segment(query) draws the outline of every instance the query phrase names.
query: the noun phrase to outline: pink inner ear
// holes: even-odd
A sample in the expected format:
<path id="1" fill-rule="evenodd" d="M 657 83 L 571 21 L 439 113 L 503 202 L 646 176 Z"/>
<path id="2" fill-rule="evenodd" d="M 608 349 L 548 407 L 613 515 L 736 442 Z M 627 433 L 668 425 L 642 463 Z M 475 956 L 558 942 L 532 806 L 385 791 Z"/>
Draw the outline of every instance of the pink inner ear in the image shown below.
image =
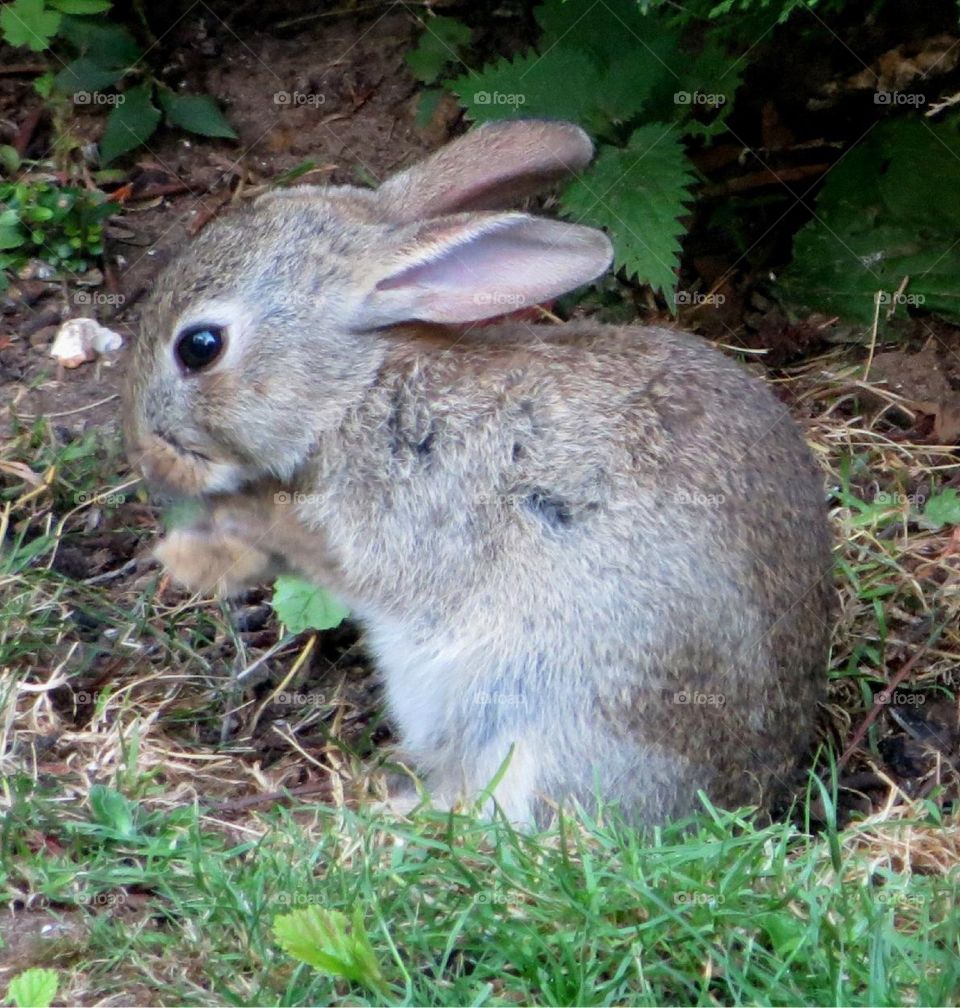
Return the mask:
<path id="1" fill-rule="evenodd" d="M 432 259 L 414 264 L 379 282 L 375 290 L 386 295 L 397 308 L 406 305 L 405 318 L 441 322 L 468 322 L 507 314 L 546 301 L 593 279 L 607 268 L 610 258 L 610 244 L 602 233 L 557 222 L 529 219 L 507 227 L 470 233 L 464 241 L 436 250 Z"/>

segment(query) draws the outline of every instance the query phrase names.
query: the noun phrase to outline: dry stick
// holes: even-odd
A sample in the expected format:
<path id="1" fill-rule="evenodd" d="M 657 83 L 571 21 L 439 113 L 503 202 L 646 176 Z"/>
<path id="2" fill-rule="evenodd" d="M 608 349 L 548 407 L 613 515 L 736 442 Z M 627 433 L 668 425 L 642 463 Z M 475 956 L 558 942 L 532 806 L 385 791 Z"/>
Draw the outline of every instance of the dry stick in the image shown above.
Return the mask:
<path id="1" fill-rule="evenodd" d="M 842 770 L 849 761 L 856 749 L 862 741 L 869 729 L 889 700 L 892 693 L 908 675 L 917 662 L 939 638 L 946 625 L 941 625 L 936 630 L 911 658 L 907 660 L 893 679 L 877 697 L 874 704 L 848 744 L 838 763 L 838 770 Z"/>

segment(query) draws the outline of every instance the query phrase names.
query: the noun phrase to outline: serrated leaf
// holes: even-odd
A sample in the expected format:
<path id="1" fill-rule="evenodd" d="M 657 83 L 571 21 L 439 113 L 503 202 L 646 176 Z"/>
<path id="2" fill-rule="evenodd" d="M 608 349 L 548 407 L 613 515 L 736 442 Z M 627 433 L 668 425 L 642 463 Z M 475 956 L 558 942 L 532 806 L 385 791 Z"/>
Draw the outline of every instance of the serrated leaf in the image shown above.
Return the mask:
<path id="1" fill-rule="evenodd" d="M 123 102 L 114 107 L 107 120 L 106 128 L 100 146 L 101 160 L 105 165 L 122 154 L 142 145 L 154 132 L 162 115 L 152 104 L 150 98 L 150 85 L 145 84 L 128 89 L 123 95 Z"/>
<path id="2" fill-rule="evenodd" d="M 779 280 L 785 298 L 803 309 L 827 312 L 866 326 L 876 317 L 878 295 L 881 322 L 891 313 L 905 314 L 911 307 L 937 312 L 953 319 L 960 318 L 960 250 L 956 246 L 956 234 L 960 224 L 960 209 L 941 195 L 960 188 L 960 117 L 955 116 L 942 126 L 930 126 L 915 120 L 895 120 L 879 125 L 830 172 L 816 202 L 815 217 L 795 235 L 792 261 Z"/>
<path id="3" fill-rule="evenodd" d="M 232 139 L 237 139 L 237 135 L 222 114 L 213 98 L 207 95 L 179 95 L 160 88 L 158 95 L 160 103 L 170 123 L 199 135 Z"/>
<path id="4" fill-rule="evenodd" d="M 11 980 L 7 992 L 8 999 L 18 1008 L 49 1008 L 55 998 L 58 987 L 58 977 L 55 970 L 35 967 L 26 970 Z"/>
<path id="5" fill-rule="evenodd" d="M 440 16 L 424 20 L 424 30 L 415 48 L 408 53 L 405 59 L 415 78 L 422 83 L 429 84 L 434 83 L 448 63 L 460 61 L 461 50 L 470 43 L 472 33 L 470 28 L 454 18 Z"/>
<path id="6" fill-rule="evenodd" d="M 636 129 L 625 148 L 603 146 L 592 166 L 561 195 L 561 207 L 564 214 L 577 222 L 607 229 L 615 246 L 616 266 L 667 295 L 676 287 L 683 228 L 679 219 L 685 212 L 685 204 L 692 200 L 691 189 L 695 176 L 677 132 L 668 124 L 652 124 Z"/>
<path id="7" fill-rule="evenodd" d="M 62 94 L 75 94 L 79 92 L 96 92 L 117 82 L 123 75 L 123 69 L 105 67 L 86 57 L 80 57 L 63 68 L 54 78 L 53 85 Z"/>
<path id="8" fill-rule="evenodd" d="M 339 911 L 312 906 L 275 918 L 273 928 L 276 941 L 287 954 L 323 972 L 364 986 L 382 997 L 386 992 L 386 987 L 363 921 L 359 904 L 354 907 L 352 921 Z"/>
<path id="9" fill-rule="evenodd" d="M 93 817 L 98 824 L 105 827 L 118 836 L 129 837 L 134 835 L 134 821 L 133 806 L 126 797 L 114 789 L 101 785 L 94 785 L 90 791 L 90 801 Z"/>
<path id="10" fill-rule="evenodd" d="M 272 605 L 280 620 L 291 633 L 300 633 L 308 629 L 323 630 L 338 626 L 349 614 L 349 610 L 337 599 L 324 589 L 300 578 L 282 574 L 275 581 Z"/>
<path id="11" fill-rule="evenodd" d="M 15 0 L 0 9 L 0 29 L 6 42 L 13 47 L 27 47 L 34 51 L 39 52 L 48 48 L 50 41 L 61 26 L 61 16 L 59 12 L 47 9 L 43 0 Z"/>
<path id="12" fill-rule="evenodd" d="M 65 14 L 76 15 L 89 15 L 108 11 L 112 6 L 112 0 L 46 0 L 50 5 Z"/>
<path id="13" fill-rule="evenodd" d="M 586 54 L 573 50 L 565 55 L 560 78 L 555 62 L 532 53 L 512 59 L 506 58 L 487 66 L 479 73 L 467 74 L 447 84 L 466 108 L 469 118 L 482 122 L 518 117 L 546 117 L 571 120 L 582 125 L 595 124 L 597 105 L 594 95 L 602 80 L 601 72 Z"/>
<path id="14" fill-rule="evenodd" d="M 926 528 L 939 529 L 946 525 L 960 525 L 960 495 L 954 488 L 947 488 L 927 501 L 922 518 L 922 523 Z"/>

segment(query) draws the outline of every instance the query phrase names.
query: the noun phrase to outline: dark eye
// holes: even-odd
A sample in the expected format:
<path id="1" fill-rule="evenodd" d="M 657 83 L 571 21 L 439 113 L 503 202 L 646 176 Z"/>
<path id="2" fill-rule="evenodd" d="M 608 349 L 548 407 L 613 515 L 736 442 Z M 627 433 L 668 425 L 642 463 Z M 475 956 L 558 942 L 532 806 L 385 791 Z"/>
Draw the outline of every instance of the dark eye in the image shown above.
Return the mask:
<path id="1" fill-rule="evenodd" d="M 221 354 L 225 344 L 224 331 L 222 327 L 208 324 L 201 324 L 185 329 L 179 336 L 176 345 L 176 355 L 185 368 L 191 371 L 199 370 L 212 364 Z"/>

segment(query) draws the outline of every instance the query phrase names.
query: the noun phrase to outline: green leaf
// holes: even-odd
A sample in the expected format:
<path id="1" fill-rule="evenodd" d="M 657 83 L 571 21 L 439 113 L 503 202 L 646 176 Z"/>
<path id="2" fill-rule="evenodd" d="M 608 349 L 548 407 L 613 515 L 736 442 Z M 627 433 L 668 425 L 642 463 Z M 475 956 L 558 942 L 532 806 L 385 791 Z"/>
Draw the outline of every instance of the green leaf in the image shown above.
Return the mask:
<path id="1" fill-rule="evenodd" d="M 94 785 L 90 791 L 90 801 L 93 817 L 98 824 L 106 828 L 119 837 L 130 837 L 135 835 L 134 824 L 134 806 L 120 792 L 102 785 Z"/>
<path id="2" fill-rule="evenodd" d="M 407 54 L 406 61 L 416 79 L 425 84 L 431 84 L 437 81 L 445 67 L 452 62 L 460 62 L 461 50 L 469 45 L 472 33 L 470 28 L 454 18 L 439 16 L 424 20 L 424 30 L 416 47 Z"/>
<path id="3" fill-rule="evenodd" d="M 96 63 L 105 67 L 129 67 L 136 63 L 142 54 L 141 48 L 130 33 L 123 27 L 100 18 L 88 18 L 63 15 L 60 35 L 81 55 L 88 55 Z"/>
<path id="4" fill-rule="evenodd" d="M 922 516 L 922 523 L 926 528 L 939 529 L 946 525 L 960 525 L 960 495 L 954 488 L 948 488 L 928 500 Z"/>
<path id="5" fill-rule="evenodd" d="M 324 589 L 297 577 L 282 575 L 276 579 L 272 603 L 277 616 L 289 631 L 296 634 L 308 629 L 322 630 L 338 626 L 349 614 L 349 610 L 337 599 Z"/>
<path id="6" fill-rule="evenodd" d="M 934 127 L 919 119 L 898 119 L 882 123 L 843 158 L 829 174 L 817 200 L 814 218 L 795 235 L 792 261 L 779 280 L 784 296 L 800 308 L 833 314 L 869 326 L 876 315 L 878 296 L 881 322 L 891 313 L 905 314 L 911 307 L 936 312 L 960 320 L 960 248 L 956 248 L 956 234 L 960 226 L 960 208 L 954 200 L 944 199 L 942 194 L 960 189 L 960 115 Z"/>
<path id="7" fill-rule="evenodd" d="M 61 23 L 61 15 L 56 11 L 47 10 L 42 0 L 13 0 L 15 1 L 0 8 L 0 29 L 6 42 L 13 47 L 27 47 L 37 52 L 47 49 L 52 38 L 57 32 Z"/>
<path id="8" fill-rule="evenodd" d="M 123 69 L 105 67 L 86 57 L 80 57 L 63 68 L 54 79 L 54 88 L 61 93 L 75 95 L 79 92 L 96 92 L 117 82 L 123 75 Z M 84 104 L 82 95 L 77 104 Z"/>
<path id="9" fill-rule="evenodd" d="M 692 198 L 690 192 L 695 176 L 676 129 L 666 124 L 650 124 L 635 130 L 625 148 L 602 146 L 593 165 L 561 195 L 561 206 L 564 214 L 577 222 L 607 229 L 614 243 L 617 267 L 667 295 L 676 286 L 683 229 L 680 219 Z"/>
<path id="10" fill-rule="evenodd" d="M 47 71 L 36 78 L 33 86 L 36 93 L 44 98 L 49 98 L 53 87 L 54 79 L 53 72 Z"/>
<path id="11" fill-rule="evenodd" d="M 159 101 L 170 123 L 196 134 L 212 137 L 219 137 L 237 139 L 237 135 L 223 116 L 213 98 L 207 95 L 179 95 L 162 88 L 158 91 Z"/>
<path id="12" fill-rule="evenodd" d="M 275 940 L 287 954 L 323 972 L 364 986 L 381 998 L 386 995 L 387 989 L 364 924 L 361 909 L 358 903 L 354 908 L 351 921 L 343 912 L 312 906 L 276 917 L 273 926 Z"/>
<path id="13" fill-rule="evenodd" d="M 14 175 L 19 169 L 21 162 L 20 156 L 16 149 L 10 145 L 0 144 L 0 168 L 9 175 Z"/>
<path id="14" fill-rule="evenodd" d="M 26 236 L 21 228 L 19 215 L 16 210 L 0 211 L 0 249 L 11 249 L 20 247 L 26 240 Z"/>
<path id="15" fill-rule="evenodd" d="M 532 53 L 512 59 L 506 58 L 487 66 L 479 73 L 470 73 L 450 82 L 448 86 L 460 99 L 471 119 L 482 122 L 518 117 L 548 117 L 570 120 L 587 126 L 595 121 L 597 106 L 595 94 L 602 82 L 602 73 L 585 53 L 574 50 L 565 55 L 560 77 L 554 61 Z"/>
<path id="16" fill-rule="evenodd" d="M 50 5 L 65 14 L 76 15 L 89 15 L 109 11 L 112 5 L 112 0 L 46 0 Z"/>
<path id="17" fill-rule="evenodd" d="M 122 103 L 115 106 L 108 117 L 105 131 L 100 146 L 101 160 L 105 165 L 120 155 L 142 145 L 154 133 L 162 114 L 151 104 L 150 84 L 144 84 L 124 91 Z"/>
<path id="18" fill-rule="evenodd" d="M 58 987 L 58 976 L 55 970 L 35 967 L 26 970 L 12 979 L 9 985 L 7 995 L 17 1008 L 49 1008 L 55 998 Z"/>

